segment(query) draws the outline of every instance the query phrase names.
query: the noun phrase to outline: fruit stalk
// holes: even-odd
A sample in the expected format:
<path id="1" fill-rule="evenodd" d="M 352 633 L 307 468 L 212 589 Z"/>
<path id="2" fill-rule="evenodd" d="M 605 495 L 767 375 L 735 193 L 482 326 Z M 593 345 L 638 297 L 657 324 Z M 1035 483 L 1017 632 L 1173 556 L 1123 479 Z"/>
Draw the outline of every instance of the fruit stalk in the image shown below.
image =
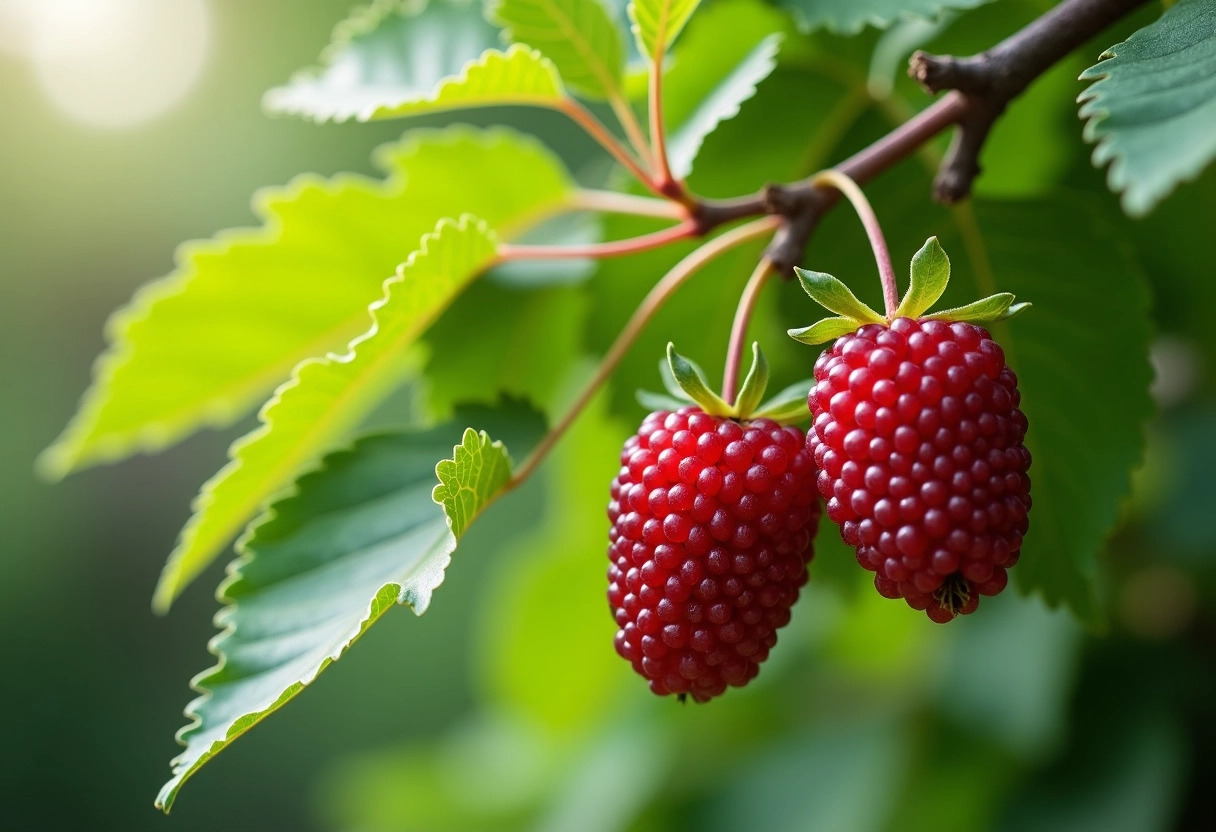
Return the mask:
<path id="1" fill-rule="evenodd" d="M 729 404 L 734 405 L 736 400 L 739 376 L 746 344 L 747 328 L 756 303 L 760 293 L 769 278 L 775 271 L 771 262 L 766 258 L 762 258 L 748 281 L 740 298 L 732 326 L 724 372 L 722 398 Z"/>
<path id="2" fill-rule="evenodd" d="M 854 180 L 847 175 L 837 170 L 827 170 L 816 174 L 810 180 L 812 185 L 835 188 L 849 200 L 862 223 L 870 243 L 878 269 L 883 291 L 885 314 L 888 320 L 892 319 L 899 304 L 899 299 L 894 271 L 889 252 L 878 218 L 864 193 Z"/>
<path id="3" fill-rule="evenodd" d="M 573 423 L 615 369 L 655 314 L 678 289 L 704 266 L 733 247 L 770 233 L 776 228 L 780 221 L 778 217 L 765 217 L 734 228 L 707 242 L 689 254 L 667 273 L 648 293 L 611 346 L 598 367 L 559 422 L 554 425 L 533 451 L 517 469 L 501 494 L 517 487 L 530 476 Z"/>

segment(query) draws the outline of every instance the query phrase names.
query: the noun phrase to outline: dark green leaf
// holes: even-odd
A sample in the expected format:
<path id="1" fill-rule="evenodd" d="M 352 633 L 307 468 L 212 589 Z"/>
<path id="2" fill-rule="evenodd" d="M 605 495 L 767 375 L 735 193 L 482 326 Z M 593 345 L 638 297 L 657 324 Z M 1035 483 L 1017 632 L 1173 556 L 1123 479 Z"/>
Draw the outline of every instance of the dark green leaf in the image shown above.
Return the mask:
<path id="1" fill-rule="evenodd" d="M 300 478 L 294 493 L 271 506 L 240 545 L 241 555 L 220 594 L 229 604 L 216 618 L 223 630 L 210 646 L 220 661 L 191 682 L 201 695 L 185 709 L 192 722 L 177 735 L 187 748 L 173 763 L 173 776 L 159 794 L 156 804 L 168 812 L 183 782 L 232 741 L 297 695 L 393 604 L 409 604 L 418 615 L 425 611 L 464 529 L 496 495 L 510 472 L 504 445 L 465 427 L 469 423 L 485 426 L 514 442 L 519 456 L 544 432 L 540 414 L 515 401 L 497 408 L 476 408 L 459 413 L 460 421 L 421 432 L 386 434 L 363 439 L 353 449 L 329 455 L 319 469 Z"/>
<path id="2" fill-rule="evenodd" d="M 970 9 L 992 0 L 776 0 L 780 5 L 792 9 L 803 26 L 809 29 L 823 28 L 843 34 L 856 34 L 869 24 L 883 29 L 900 18 L 911 17 L 935 19 L 946 9 Z"/>
<path id="3" fill-rule="evenodd" d="M 1107 180 L 1112 190 L 1123 193 L 1122 207 L 1133 216 L 1145 215 L 1180 182 L 1196 178 L 1216 154 L 1216 5 L 1208 0 L 1179 0 L 1156 21 L 1102 54 L 1103 61 L 1083 72 L 1080 79 L 1095 81 L 1081 96 L 1080 117 L 1087 119 L 1084 138 L 1097 144 L 1092 155 L 1095 165 L 1111 163 Z"/>

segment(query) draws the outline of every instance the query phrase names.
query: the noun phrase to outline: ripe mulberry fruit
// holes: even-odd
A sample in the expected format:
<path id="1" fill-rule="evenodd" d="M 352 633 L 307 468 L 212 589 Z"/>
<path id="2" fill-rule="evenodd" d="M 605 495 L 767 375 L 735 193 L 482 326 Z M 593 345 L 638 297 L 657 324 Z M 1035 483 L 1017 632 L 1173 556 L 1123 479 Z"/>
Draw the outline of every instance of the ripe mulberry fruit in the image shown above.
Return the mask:
<path id="1" fill-rule="evenodd" d="M 966 307 L 921 317 L 943 290 L 949 269 L 936 275 L 939 285 L 926 292 L 914 259 L 911 296 L 920 293 L 914 305 L 906 300 L 888 323 L 825 275 L 800 273 L 805 288 L 817 301 L 831 291 L 833 308 L 855 324 L 855 331 L 841 334 L 815 363 L 815 384 L 807 399 L 814 420 L 806 441 L 818 469 L 817 485 L 845 543 L 855 548 L 860 565 L 875 573 L 875 588 L 886 598 L 901 598 L 940 624 L 976 610 L 981 595 L 994 596 L 1008 585 L 1007 569 L 1017 562 L 1028 525 L 1030 455 L 1023 443 L 1027 427 L 1014 372 L 1006 365 L 1002 349 L 976 321 L 1000 319 L 1025 308 L 1012 306 L 1013 295 L 1000 295 Z M 933 239 L 920 254 L 922 279 L 927 256 L 946 260 Z M 800 340 L 811 341 L 810 328 L 792 334 Z"/>
<path id="2" fill-rule="evenodd" d="M 790 611 L 806 579 L 819 512 L 813 465 L 801 430 L 759 415 L 768 412 L 778 415 L 780 408 L 761 409 L 751 418 L 730 415 L 732 407 L 693 384 L 682 400 L 695 396 L 723 415 L 710 415 L 698 403 L 651 413 L 621 450 L 619 473 L 611 485 L 608 601 L 617 625 L 614 648 L 646 679 L 655 695 L 689 695 L 701 703 L 752 680 L 776 643 L 778 630 L 790 621 Z"/>

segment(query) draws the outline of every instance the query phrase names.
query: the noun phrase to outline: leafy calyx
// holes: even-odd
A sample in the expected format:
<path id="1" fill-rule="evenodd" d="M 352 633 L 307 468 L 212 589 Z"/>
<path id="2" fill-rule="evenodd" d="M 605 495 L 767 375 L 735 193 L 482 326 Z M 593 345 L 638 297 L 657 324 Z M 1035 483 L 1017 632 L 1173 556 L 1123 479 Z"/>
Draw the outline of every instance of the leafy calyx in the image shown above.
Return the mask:
<path id="1" fill-rule="evenodd" d="M 661 361 L 659 367 L 666 394 L 638 391 L 638 400 L 645 407 L 655 410 L 675 410 L 693 403 L 709 415 L 740 420 L 764 418 L 783 423 L 792 423 L 804 420 L 807 416 L 806 397 L 814 381 L 808 379 L 789 386 L 764 402 L 764 398 L 770 377 L 769 365 L 757 343 L 753 343 L 753 361 L 733 404 L 727 402 L 711 389 L 702 368 L 677 352 L 669 342 L 666 361 Z"/>
<path id="2" fill-rule="evenodd" d="M 842 281 L 826 273 L 795 269 L 801 286 L 811 298 L 837 316 L 823 319 L 808 327 L 788 330 L 789 337 L 806 344 L 821 344 L 851 333 L 865 324 L 887 325 L 896 318 L 903 317 L 984 324 L 1012 318 L 1032 304 L 1016 303 L 1013 293 L 999 293 L 963 306 L 931 313 L 927 312 L 940 298 L 948 285 L 950 274 L 950 261 L 936 238 L 931 236 L 911 260 L 909 287 L 893 314 L 885 317 L 858 299 Z"/>

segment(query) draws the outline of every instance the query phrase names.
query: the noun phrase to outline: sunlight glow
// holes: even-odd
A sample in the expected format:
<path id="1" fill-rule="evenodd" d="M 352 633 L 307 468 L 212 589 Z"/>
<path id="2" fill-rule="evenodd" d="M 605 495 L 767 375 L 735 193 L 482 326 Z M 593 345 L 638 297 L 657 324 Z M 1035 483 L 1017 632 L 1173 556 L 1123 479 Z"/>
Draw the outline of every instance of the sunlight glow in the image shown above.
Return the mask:
<path id="1" fill-rule="evenodd" d="M 121 128 L 143 123 L 169 110 L 187 94 L 202 72 L 210 43 L 211 21 L 205 0 L 0 0 L 0 30 L 5 32 L 0 48 L 23 55 L 31 64 L 39 84 L 50 101 L 69 118 L 91 126 Z"/>

